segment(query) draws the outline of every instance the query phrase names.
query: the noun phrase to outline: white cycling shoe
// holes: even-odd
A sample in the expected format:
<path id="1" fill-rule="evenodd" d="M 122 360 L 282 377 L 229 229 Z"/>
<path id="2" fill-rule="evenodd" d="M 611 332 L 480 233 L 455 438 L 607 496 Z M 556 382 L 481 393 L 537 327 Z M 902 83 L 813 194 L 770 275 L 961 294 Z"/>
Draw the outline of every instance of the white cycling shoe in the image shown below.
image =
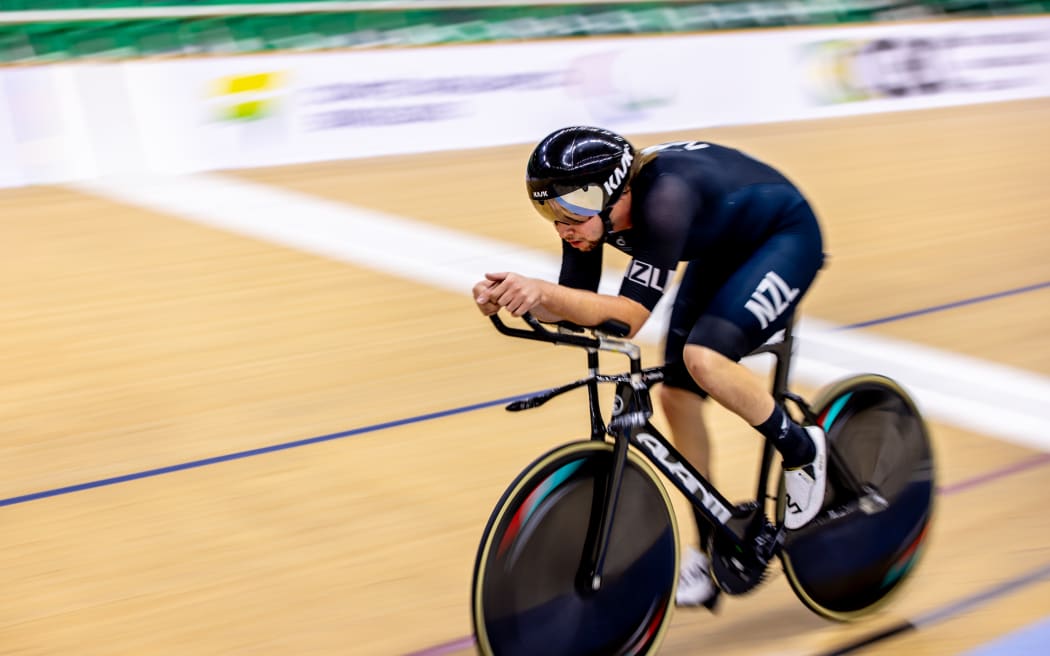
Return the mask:
<path id="1" fill-rule="evenodd" d="M 694 547 L 688 547 L 683 550 L 682 559 L 675 599 L 676 606 L 683 607 L 692 607 L 703 606 L 713 611 L 718 600 L 721 592 L 710 574 L 710 562 L 708 556 Z"/>
<path id="2" fill-rule="evenodd" d="M 801 466 L 784 470 L 784 483 L 786 494 L 786 500 L 784 524 L 787 529 L 794 530 L 801 528 L 811 521 L 821 510 L 824 500 L 827 483 L 827 446 L 825 434 L 819 426 L 806 426 L 805 430 L 813 440 L 816 450 L 814 461 Z"/>

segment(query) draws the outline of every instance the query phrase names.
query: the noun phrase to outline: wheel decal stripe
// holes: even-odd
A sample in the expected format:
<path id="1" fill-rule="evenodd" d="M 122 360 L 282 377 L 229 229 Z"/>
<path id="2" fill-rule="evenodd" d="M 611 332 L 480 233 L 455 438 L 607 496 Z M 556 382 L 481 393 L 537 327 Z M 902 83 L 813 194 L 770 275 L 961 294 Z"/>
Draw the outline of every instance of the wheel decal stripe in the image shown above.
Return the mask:
<path id="1" fill-rule="evenodd" d="M 846 404 L 853 394 L 850 392 L 837 399 L 825 412 L 819 419 L 819 420 L 826 434 L 829 431 L 831 426 Z"/>
<path id="2" fill-rule="evenodd" d="M 917 560 L 916 556 L 919 554 L 920 548 L 927 535 L 929 525 L 928 520 L 919 535 L 905 551 L 894 566 L 887 574 L 882 583 L 883 588 L 888 586 L 903 576 Z"/>
<path id="3" fill-rule="evenodd" d="M 502 555 L 513 542 L 540 503 L 554 490 L 572 475 L 582 464 L 584 460 L 580 459 L 563 466 L 550 475 L 530 493 L 513 517 L 500 543 L 498 550 L 498 555 Z"/>
<path id="4" fill-rule="evenodd" d="M 662 604 L 658 604 L 655 615 L 647 628 L 636 644 L 632 648 L 625 653 L 629 656 L 634 656 L 641 653 L 642 649 L 647 645 L 659 627 L 663 619 L 667 605 Z"/>

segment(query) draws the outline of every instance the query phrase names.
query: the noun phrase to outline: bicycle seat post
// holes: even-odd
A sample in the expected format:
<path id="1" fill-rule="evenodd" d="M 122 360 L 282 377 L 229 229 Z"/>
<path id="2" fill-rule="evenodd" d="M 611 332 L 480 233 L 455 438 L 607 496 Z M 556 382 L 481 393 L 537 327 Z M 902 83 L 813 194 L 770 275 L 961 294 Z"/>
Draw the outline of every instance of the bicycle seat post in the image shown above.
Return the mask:
<path id="1" fill-rule="evenodd" d="M 794 347 L 794 340 L 793 329 L 795 321 L 794 313 L 787 317 L 786 324 L 782 332 L 782 337 L 775 341 L 768 341 L 752 351 L 746 357 L 766 353 L 773 355 L 775 359 L 773 379 L 771 391 L 775 399 L 779 402 L 783 400 L 788 390 L 788 383 L 790 368 Z"/>
<path id="2" fill-rule="evenodd" d="M 775 341 L 768 341 L 754 350 L 745 357 L 765 353 L 773 354 L 775 361 L 771 391 L 776 402 L 781 405 L 790 394 L 788 390 L 788 383 L 790 368 L 794 347 L 793 329 L 795 321 L 794 312 L 786 318 L 786 323 L 780 339 Z M 756 499 L 763 503 L 768 481 L 771 473 L 776 452 L 775 447 L 767 440 L 764 445 L 757 482 Z"/>

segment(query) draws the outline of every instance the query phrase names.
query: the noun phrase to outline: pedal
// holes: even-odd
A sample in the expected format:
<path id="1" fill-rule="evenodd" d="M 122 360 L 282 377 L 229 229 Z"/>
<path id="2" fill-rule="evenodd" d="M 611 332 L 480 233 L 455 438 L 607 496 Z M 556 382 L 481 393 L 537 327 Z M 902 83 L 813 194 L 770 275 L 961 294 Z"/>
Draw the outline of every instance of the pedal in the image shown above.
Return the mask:
<path id="1" fill-rule="evenodd" d="M 876 490 L 866 485 L 863 490 L 867 493 L 858 500 L 859 509 L 864 513 L 868 515 L 875 514 L 884 510 L 889 506 L 888 501 Z"/>

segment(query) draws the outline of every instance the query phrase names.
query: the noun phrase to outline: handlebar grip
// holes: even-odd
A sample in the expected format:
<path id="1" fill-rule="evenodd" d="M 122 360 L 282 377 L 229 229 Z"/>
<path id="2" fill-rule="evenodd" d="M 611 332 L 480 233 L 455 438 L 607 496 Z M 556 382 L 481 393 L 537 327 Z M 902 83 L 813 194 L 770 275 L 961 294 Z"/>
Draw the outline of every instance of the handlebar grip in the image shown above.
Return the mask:
<path id="1" fill-rule="evenodd" d="M 562 328 L 571 332 L 578 333 L 584 332 L 584 327 L 572 322 L 565 320 L 557 321 L 557 325 Z"/>
<path id="2" fill-rule="evenodd" d="M 561 333 L 549 329 L 530 313 L 526 312 L 521 318 L 528 324 L 529 329 L 508 327 L 499 317 L 497 312 L 488 316 L 499 332 L 509 336 L 529 339 L 556 344 L 569 344 L 589 348 L 599 348 L 602 342 L 597 338 L 574 334 Z M 616 321 L 608 321 L 603 323 L 603 329 L 617 336 L 623 336 L 629 332 L 629 328 L 626 324 Z"/>
<path id="3" fill-rule="evenodd" d="M 630 325 L 618 320 L 612 319 L 603 322 L 593 327 L 593 330 L 614 337 L 626 337 L 630 332 Z M 583 333 L 588 328 L 567 320 L 561 320 L 555 323 L 557 326 L 574 333 Z M 527 322 L 535 328 L 541 327 L 540 323 L 532 317 L 531 313 L 527 313 L 523 316 Z"/>
<path id="4" fill-rule="evenodd" d="M 528 324 L 529 329 L 511 327 L 505 324 L 496 312 L 488 317 L 500 333 L 510 336 L 554 343 L 562 341 L 557 333 L 548 329 L 530 313 L 526 312 L 521 318 Z"/>
<path id="5" fill-rule="evenodd" d="M 627 323 L 617 320 L 608 320 L 595 327 L 596 331 L 610 335 L 614 337 L 626 337 L 630 332 L 630 327 Z"/>

